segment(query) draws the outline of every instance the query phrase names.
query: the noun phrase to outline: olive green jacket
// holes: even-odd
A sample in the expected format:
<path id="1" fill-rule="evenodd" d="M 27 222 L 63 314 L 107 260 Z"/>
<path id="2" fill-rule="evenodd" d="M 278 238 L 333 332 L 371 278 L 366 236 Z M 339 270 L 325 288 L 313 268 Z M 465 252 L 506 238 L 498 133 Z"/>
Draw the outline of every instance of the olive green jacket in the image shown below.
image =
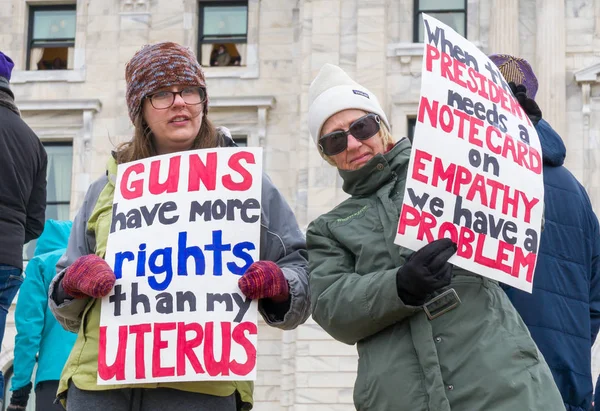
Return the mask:
<path id="1" fill-rule="evenodd" d="M 315 220 L 308 228 L 307 238 L 313 319 L 335 338 L 347 344 L 356 344 L 359 356 L 358 374 L 354 389 L 354 403 L 359 411 L 470 411 L 565 410 L 547 364 L 531 338 L 526 327 L 502 290 L 496 282 L 455 267 L 451 285 L 462 302 L 455 308 L 430 321 L 422 307 L 406 306 L 397 295 L 396 274 L 412 251 L 394 244 L 403 196 L 411 146 L 405 138 L 384 155 L 378 155 L 358 171 L 339 171 L 344 181 L 343 190 L 352 196 L 331 211 Z"/>

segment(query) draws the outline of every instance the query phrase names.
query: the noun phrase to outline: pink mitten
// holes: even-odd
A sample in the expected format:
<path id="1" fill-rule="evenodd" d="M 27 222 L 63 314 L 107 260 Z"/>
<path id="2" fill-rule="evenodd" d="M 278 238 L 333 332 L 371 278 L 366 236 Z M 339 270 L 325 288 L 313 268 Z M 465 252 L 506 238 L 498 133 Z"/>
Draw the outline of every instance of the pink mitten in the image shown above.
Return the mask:
<path id="1" fill-rule="evenodd" d="M 68 267 L 62 281 L 62 285 L 65 292 L 75 298 L 84 298 L 88 297 L 99 298 L 107 296 L 114 286 L 116 279 L 115 274 L 105 260 L 94 254 L 90 254 L 78 258 L 75 262 Z"/>
<path id="2" fill-rule="evenodd" d="M 245 296 L 252 299 L 270 298 L 277 302 L 286 301 L 289 296 L 289 286 L 285 277 L 282 271 L 277 264 L 271 261 L 255 261 L 238 281 L 238 285 Z"/>

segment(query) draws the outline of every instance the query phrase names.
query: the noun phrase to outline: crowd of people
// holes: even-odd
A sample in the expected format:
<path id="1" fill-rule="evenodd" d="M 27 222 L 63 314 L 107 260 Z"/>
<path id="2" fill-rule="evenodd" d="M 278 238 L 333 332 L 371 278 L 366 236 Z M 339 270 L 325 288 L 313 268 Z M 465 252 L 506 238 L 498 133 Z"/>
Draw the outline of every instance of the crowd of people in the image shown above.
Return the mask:
<path id="1" fill-rule="evenodd" d="M 338 342 L 357 346 L 359 359 L 353 399 L 357 410 L 397 411 L 504 410 L 549 410 L 588 411 L 592 409 L 591 349 L 600 326 L 600 236 L 598 222 L 585 190 L 563 165 L 567 153 L 561 138 L 549 125 L 536 102 L 537 80 L 530 65 L 519 57 L 493 54 L 490 58 L 496 64 L 537 131 L 542 145 L 544 184 L 544 224 L 532 294 L 526 293 L 448 263 L 458 246 L 445 237 L 414 251 L 394 244 L 411 154 L 411 141 L 391 135 L 390 122 L 376 96 L 335 65 L 325 64 L 309 87 L 308 127 L 320 156 L 337 169 L 349 198 L 309 224 L 304 237 L 291 208 L 266 174 L 262 177 L 260 255 L 239 278 L 238 287 L 247 298 L 258 301 L 258 309 L 267 325 L 288 331 L 302 325 L 309 315 Z M 0 52 L 0 211 L 0 343 L 3 336 L 8 310 L 20 287 L 15 316 L 17 330 L 9 411 L 25 410 L 32 388 L 36 396 L 36 410 L 102 411 L 107 410 L 252 410 L 254 385 L 248 381 L 169 382 L 103 386 L 97 382 L 101 300 L 112 292 L 117 277 L 104 259 L 110 230 L 118 164 L 189 150 L 236 146 L 228 130 L 209 121 L 209 94 L 202 67 L 188 49 L 170 41 L 143 46 L 125 66 L 126 102 L 134 133 L 129 142 L 117 146 L 106 161 L 106 172 L 92 183 L 73 222 L 44 220 L 47 158 L 40 140 L 21 118 L 9 85 L 13 61 Z M 22 245 L 39 237 L 34 257 L 23 272 Z M 216 65 L 230 65 L 224 48 L 215 55 Z"/>

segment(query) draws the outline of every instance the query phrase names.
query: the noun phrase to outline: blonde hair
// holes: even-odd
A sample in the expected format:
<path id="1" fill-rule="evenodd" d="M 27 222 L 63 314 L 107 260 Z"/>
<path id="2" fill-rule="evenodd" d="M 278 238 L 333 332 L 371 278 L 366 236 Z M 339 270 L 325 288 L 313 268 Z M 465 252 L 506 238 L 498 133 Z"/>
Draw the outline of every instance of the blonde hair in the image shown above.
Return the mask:
<path id="1" fill-rule="evenodd" d="M 115 149 L 117 163 L 119 164 L 151 157 L 157 155 L 154 143 L 154 136 L 152 131 L 143 118 L 141 114 L 135 118 L 134 125 L 134 137 L 129 141 L 121 144 Z M 191 149 L 211 148 L 218 147 L 219 143 L 218 133 L 215 127 L 205 114 L 202 119 L 202 123 L 199 131 L 193 142 Z"/>
<path id="2" fill-rule="evenodd" d="M 381 138 L 384 147 L 388 147 L 390 144 L 394 144 L 394 139 L 391 133 L 388 129 L 385 123 L 382 120 L 380 123 L 380 129 L 378 133 L 375 137 Z M 336 166 L 335 162 L 331 158 L 331 157 L 326 155 L 319 149 L 318 151 L 322 158 L 332 166 Z"/>

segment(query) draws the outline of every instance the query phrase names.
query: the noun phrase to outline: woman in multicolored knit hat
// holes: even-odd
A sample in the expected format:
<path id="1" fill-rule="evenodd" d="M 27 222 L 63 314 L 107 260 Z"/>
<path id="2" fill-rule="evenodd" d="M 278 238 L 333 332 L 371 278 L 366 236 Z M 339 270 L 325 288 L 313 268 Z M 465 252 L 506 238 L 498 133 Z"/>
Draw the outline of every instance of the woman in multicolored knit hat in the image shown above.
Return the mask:
<path id="1" fill-rule="evenodd" d="M 229 411 L 252 409 L 252 382 L 218 381 L 188 382 L 108 386 L 97 384 L 98 341 L 101 298 L 111 292 L 115 282 L 115 274 L 103 259 L 111 222 L 114 187 L 117 164 L 185 150 L 235 145 L 226 129 L 216 129 L 207 117 L 208 103 L 204 74 L 194 55 L 186 48 L 174 43 L 166 42 L 146 46 L 136 53 L 126 66 L 127 104 L 130 117 L 135 129 L 133 139 L 118 148 L 108 162 L 106 174 L 91 185 L 86 195 L 84 203 L 75 220 L 67 251 L 57 265 L 57 274 L 50 287 L 50 306 L 60 323 L 67 329 L 79 333 L 74 347 L 63 371 L 57 396 L 69 410 L 101 411 L 134 410 L 218 410 Z M 306 245 L 291 209 L 266 175 L 262 182 L 262 214 L 260 260 L 253 263 L 239 281 L 240 288 L 247 297 L 259 300 L 259 310 L 267 324 L 283 329 L 292 329 L 305 321 L 309 313 Z"/>

